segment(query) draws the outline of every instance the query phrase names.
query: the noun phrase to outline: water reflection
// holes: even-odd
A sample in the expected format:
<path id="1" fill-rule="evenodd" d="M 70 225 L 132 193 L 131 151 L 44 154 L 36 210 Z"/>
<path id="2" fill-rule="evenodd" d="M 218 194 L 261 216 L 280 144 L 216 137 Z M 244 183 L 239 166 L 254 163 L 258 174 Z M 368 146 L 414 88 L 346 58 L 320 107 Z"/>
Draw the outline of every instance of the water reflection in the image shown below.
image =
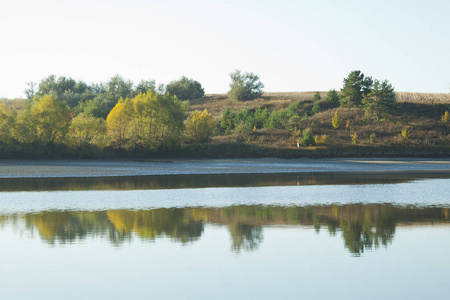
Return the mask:
<path id="1" fill-rule="evenodd" d="M 50 211 L 35 213 L 0 215 L 0 227 L 20 227 L 20 220 L 24 220 L 26 231 L 38 234 L 43 241 L 49 244 L 70 243 L 94 237 L 100 237 L 109 241 L 111 245 L 119 246 L 136 238 L 146 241 L 154 241 L 160 238 L 169 238 L 176 243 L 189 244 L 199 240 L 204 233 L 206 224 L 210 224 L 228 227 L 233 251 L 254 250 L 263 242 L 263 235 L 265 226 L 279 226 L 281 231 L 285 226 L 305 226 L 316 229 L 321 235 L 325 228 L 331 236 L 342 236 L 344 245 L 350 253 L 358 255 L 369 249 L 389 245 L 393 240 L 397 226 L 413 226 L 427 224 L 442 224 L 449 225 L 449 207 L 431 207 L 397 206 L 389 204 L 352 204 L 342 205 L 282 207 L 278 206 L 234 206 L 218 208 L 189 207 L 185 208 L 164 208 L 144 210 L 71 211 Z"/>
<path id="2" fill-rule="evenodd" d="M 389 184 L 402 183 L 424 178 L 450 178 L 450 172 L 436 170 L 432 172 L 411 171 L 407 172 L 395 172 L 367 173 L 363 172 L 303 173 L 244 174 L 211 174 L 169 175 L 94 177 L 52 178 L 0 178 L 0 191 L 43 191 L 108 190 L 138 190 L 161 189 L 199 188 L 212 187 L 240 187 L 313 185 L 354 184 Z"/>

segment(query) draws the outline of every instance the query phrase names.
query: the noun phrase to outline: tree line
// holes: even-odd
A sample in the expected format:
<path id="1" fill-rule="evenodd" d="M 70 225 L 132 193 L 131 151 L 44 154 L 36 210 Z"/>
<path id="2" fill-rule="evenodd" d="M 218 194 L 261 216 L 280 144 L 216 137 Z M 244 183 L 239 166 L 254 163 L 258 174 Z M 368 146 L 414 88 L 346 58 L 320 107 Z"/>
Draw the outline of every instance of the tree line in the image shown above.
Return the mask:
<path id="1" fill-rule="evenodd" d="M 237 141 L 244 141 L 253 131 L 264 128 L 275 129 L 285 129 L 298 137 L 303 133 L 302 143 L 306 146 L 315 144 L 320 138 L 314 138 L 312 130 L 304 128 L 303 132 L 299 131 L 299 123 L 322 111 L 341 106 L 350 109 L 354 107 L 364 108 L 367 116 L 378 122 L 394 111 L 396 98 L 393 86 L 386 80 L 374 80 L 370 77 L 366 77 L 360 70 L 354 70 L 343 81 L 343 86 L 339 92 L 332 88 L 322 100 L 319 92 L 315 93 L 311 106 L 305 106 L 305 103 L 293 102 L 287 108 L 275 110 L 264 107 L 252 109 L 244 108 L 239 111 L 233 111 L 229 108 L 225 109 L 220 120 L 215 120 L 207 110 L 195 111 L 188 115 L 189 101 L 204 97 L 204 89 L 199 82 L 184 76 L 165 85 L 157 86 L 154 80 L 143 80 L 136 84 L 117 75 L 105 83 L 91 84 L 65 77 L 48 76 L 37 85 L 31 82 L 25 92 L 28 99 L 23 107 L 15 108 L 5 102 L 0 104 L 0 149 L 7 154 L 25 147 L 34 148 L 44 146 L 64 145 L 72 149 L 88 149 L 110 147 L 116 149 L 152 149 L 176 147 L 182 143 L 195 143 L 206 142 L 215 134 L 234 134 Z M 262 97 L 264 85 L 256 74 L 235 70 L 230 75 L 231 82 L 228 97 L 234 101 L 246 101 Z M 338 128 L 340 120 L 338 114 L 332 122 L 333 127 Z M 321 142 L 326 141 L 327 137 L 320 137 Z"/>

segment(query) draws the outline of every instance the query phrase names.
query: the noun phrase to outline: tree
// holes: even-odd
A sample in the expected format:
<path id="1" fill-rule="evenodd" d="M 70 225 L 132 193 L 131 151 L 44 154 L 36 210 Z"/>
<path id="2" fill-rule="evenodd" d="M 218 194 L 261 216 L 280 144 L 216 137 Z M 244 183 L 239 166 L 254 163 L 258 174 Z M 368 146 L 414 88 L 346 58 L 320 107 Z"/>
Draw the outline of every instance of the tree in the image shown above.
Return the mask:
<path id="1" fill-rule="evenodd" d="M 341 124 L 341 120 L 339 116 L 338 111 L 336 111 L 334 117 L 332 117 L 332 124 L 333 128 L 337 129 L 339 128 Z"/>
<path id="2" fill-rule="evenodd" d="M 230 90 L 228 93 L 231 99 L 237 101 L 241 101 L 252 100 L 262 96 L 263 92 L 262 90 L 264 87 L 263 83 L 259 80 L 259 76 L 252 73 L 248 73 L 241 74 L 241 70 L 236 70 L 230 74 L 232 81 L 230 85 Z"/>
<path id="3" fill-rule="evenodd" d="M 108 115 L 106 119 L 107 125 L 107 129 L 108 133 L 119 146 L 123 146 L 122 145 L 126 137 L 127 126 L 130 122 L 131 118 L 129 111 L 130 102 L 128 98 L 124 99 L 126 100 L 120 99 L 112 109 Z"/>
<path id="4" fill-rule="evenodd" d="M 228 106 L 223 113 L 221 121 L 220 126 L 221 131 L 226 134 L 230 134 L 233 129 L 234 129 L 235 125 L 235 114 L 231 112 L 231 110 Z"/>
<path id="5" fill-rule="evenodd" d="M 166 85 L 165 90 L 171 95 L 176 97 L 181 100 L 189 100 L 202 98 L 205 94 L 204 90 L 199 82 L 188 78 L 184 76 L 177 80 L 173 81 Z"/>
<path id="6" fill-rule="evenodd" d="M 155 92 L 156 90 L 156 85 L 155 80 L 149 80 L 145 81 L 143 80 L 139 82 L 140 83 L 136 86 L 135 93 L 136 95 L 142 93 L 146 93 L 149 91 Z"/>
<path id="7" fill-rule="evenodd" d="M 36 93 L 35 88 L 36 84 L 33 82 L 28 82 L 27 84 L 28 88 L 25 90 L 25 94 L 28 100 L 32 100 Z"/>
<path id="8" fill-rule="evenodd" d="M 355 70 L 350 73 L 347 78 L 344 79 L 344 85 L 341 91 L 341 96 L 340 98 L 342 107 L 347 106 L 350 111 L 350 107 L 361 105 L 363 97 L 369 93 L 373 83 L 372 77 L 365 77 L 363 73 L 359 70 Z"/>
<path id="9" fill-rule="evenodd" d="M 315 141 L 313 133 L 313 130 L 309 127 L 307 128 L 305 128 L 302 133 L 303 133 L 303 136 L 301 142 L 304 146 L 310 146 L 315 145 Z"/>
<path id="10" fill-rule="evenodd" d="M 111 111 L 106 119 L 107 123 L 108 133 L 119 146 L 123 146 L 126 140 L 133 145 L 140 144 L 146 146 L 154 146 L 174 144 L 179 142 L 184 126 L 183 120 L 184 114 L 182 102 L 175 97 L 168 94 L 162 95 L 149 91 L 144 94 L 142 93 L 131 99 L 121 99 Z"/>
<path id="11" fill-rule="evenodd" d="M 333 89 L 331 90 L 329 90 L 324 100 L 325 102 L 331 104 L 329 105 L 335 106 L 339 105 L 339 96 L 337 91 Z"/>
<path id="12" fill-rule="evenodd" d="M 13 137 L 13 133 L 15 126 L 17 113 L 15 109 L 12 108 L 8 105 L 4 103 L 0 103 L 0 143 L 4 143 L 7 144 L 11 142 Z"/>
<path id="13" fill-rule="evenodd" d="M 97 143 L 104 136 L 106 132 L 106 124 L 104 119 L 94 117 L 83 114 L 80 114 L 72 120 L 69 130 L 70 141 L 78 146 Z"/>
<path id="14" fill-rule="evenodd" d="M 315 92 L 313 100 L 315 102 L 321 100 L 321 97 L 319 92 L 317 92 L 319 91 Z"/>
<path id="15" fill-rule="evenodd" d="M 396 99 L 396 97 L 393 86 L 386 80 L 380 82 L 379 80 L 375 80 L 373 87 L 368 94 L 364 97 L 363 102 L 367 114 L 375 116 L 377 122 L 379 122 L 380 117 L 385 116 L 391 112 L 394 106 Z"/>
<path id="16" fill-rule="evenodd" d="M 197 142 L 201 142 L 208 141 L 213 134 L 214 134 L 215 124 L 214 120 L 211 114 L 206 109 L 202 112 L 196 110 L 191 114 L 187 121 L 186 128 L 187 135 L 193 140 Z"/>
<path id="17" fill-rule="evenodd" d="M 68 130 L 70 124 L 71 116 L 68 109 L 65 105 L 58 101 L 56 97 L 52 95 L 45 95 L 36 101 L 31 108 L 30 115 L 32 121 L 31 125 L 34 129 L 36 140 L 42 143 L 54 144 L 54 142 L 63 140 Z"/>

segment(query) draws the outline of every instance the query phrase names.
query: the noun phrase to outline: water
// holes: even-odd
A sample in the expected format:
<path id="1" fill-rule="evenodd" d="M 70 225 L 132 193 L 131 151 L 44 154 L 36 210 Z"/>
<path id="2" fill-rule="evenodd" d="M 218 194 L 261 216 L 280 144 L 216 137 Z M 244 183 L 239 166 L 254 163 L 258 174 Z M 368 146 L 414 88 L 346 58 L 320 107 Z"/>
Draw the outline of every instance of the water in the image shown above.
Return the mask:
<path id="1" fill-rule="evenodd" d="M 354 176 L 347 174 L 318 174 L 311 176 L 297 174 L 247 175 L 239 177 L 212 175 L 192 177 L 153 177 L 80 179 L 29 180 L 10 184 L 0 183 L 0 258 L 0 299 L 136 299 L 146 298 L 169 299 L 394 299 L 445 299 L 450 292 L 448 271 L 450 267 L 450 180 L 446 174 L 436 173 L 432 176 L 412 174 L 358 174 Z"/>

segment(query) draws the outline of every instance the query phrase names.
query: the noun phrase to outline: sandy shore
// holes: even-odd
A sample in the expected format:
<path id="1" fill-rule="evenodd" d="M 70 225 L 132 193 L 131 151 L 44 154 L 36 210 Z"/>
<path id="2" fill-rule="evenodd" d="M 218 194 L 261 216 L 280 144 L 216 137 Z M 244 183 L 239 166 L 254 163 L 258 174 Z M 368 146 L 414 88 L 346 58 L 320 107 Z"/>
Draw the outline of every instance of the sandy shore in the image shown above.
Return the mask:
<path id="1" fill-rule="evenodd" d="M 378 159 L 374 158 L 368 159 L 357 158 L 353 159 L 340 158 L 336 159 L 233 159 L 169 160 L 0 160 L 0 178 L 75 177 L 133 176 L 140 175 L 164 175 L 187 174 L 229 174 L 262 173 L 309 173 L 332 172 L 439 172 L 450 173 L 450 159 L 415 159 L 411 158 L 399 159 Z"/>

